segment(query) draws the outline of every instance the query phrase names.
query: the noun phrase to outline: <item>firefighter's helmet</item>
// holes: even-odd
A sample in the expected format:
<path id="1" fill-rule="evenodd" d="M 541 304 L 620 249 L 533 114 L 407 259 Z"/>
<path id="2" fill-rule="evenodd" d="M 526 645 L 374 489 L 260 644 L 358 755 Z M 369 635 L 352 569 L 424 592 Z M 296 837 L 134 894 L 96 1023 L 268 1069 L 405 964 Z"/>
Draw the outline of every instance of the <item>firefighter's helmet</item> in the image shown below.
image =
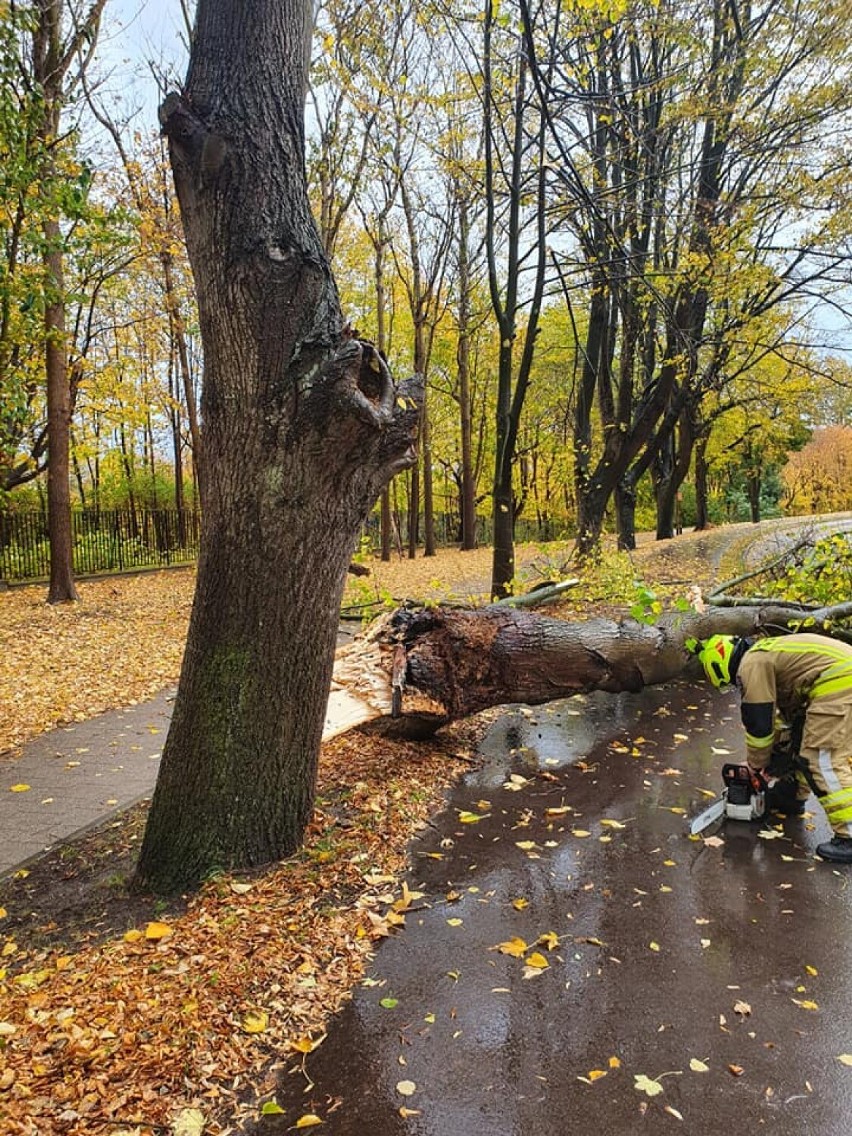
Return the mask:
<path id="1" fill-rule="evenodd" d="M 736 645 L 736 640 L 733 636 L 717 634 L 702 642 L 699 657 L 707 677 L 715 687 L 720 688 L 733 682 L 731 671 L 732 661 Z"/>

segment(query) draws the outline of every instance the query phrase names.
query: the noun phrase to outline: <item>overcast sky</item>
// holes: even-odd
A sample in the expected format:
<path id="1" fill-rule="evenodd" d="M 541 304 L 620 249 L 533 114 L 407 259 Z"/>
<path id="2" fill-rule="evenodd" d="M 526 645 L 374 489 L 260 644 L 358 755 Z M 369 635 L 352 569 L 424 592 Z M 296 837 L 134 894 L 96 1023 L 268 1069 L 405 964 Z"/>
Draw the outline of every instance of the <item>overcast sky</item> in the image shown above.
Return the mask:
<path id="1" fill-rule="evenodd" d="M 115 98 L 128 107 L 139 107 L 146 124 L 155 125 L 159 100 L 156 84 L 151 74 L 150 63 L 154 62 L 160 71 L 169 70 L 182 80 L 185 71 L 186 55 L 183 40 L 183 21 L 179 0 L 107 0 L 101 32 L 99 56 L 103 71 L 107 73 L 106 86 Z"/>

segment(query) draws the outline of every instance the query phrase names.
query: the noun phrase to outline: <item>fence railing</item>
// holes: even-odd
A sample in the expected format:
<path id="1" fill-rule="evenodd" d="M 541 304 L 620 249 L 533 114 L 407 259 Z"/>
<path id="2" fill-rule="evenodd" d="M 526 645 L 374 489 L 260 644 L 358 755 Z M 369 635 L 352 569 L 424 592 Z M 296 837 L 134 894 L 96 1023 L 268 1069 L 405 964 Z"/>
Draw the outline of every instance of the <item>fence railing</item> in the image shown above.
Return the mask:
<path id="1" fill-rule="evenodd" d="M 198 556 L 200 517 L 196 511 L 144 509 L 76 509 L 72 511 L 73 565 L 76 576 L 192 563 Z M 11 514 L 0 514 L 0 581 L 17 582 L 46 579 L 50 572 L 49 542 L 46 512 L 31 511 Z M 560 539 L 566 535 L 564 524 L 555 521 L 543 522 L 522 516 L 515 521 L 515 538 L 518 542 Z M 437 546 L 452 546 L 460 540 L 458 516 L 440 513 L 435 515 L 435 534 Z M 364 525 L 364 534 L 375 552 L 381 547 L 379 515 L 372 514 Z M 394 514 L 394 545 L 407 550 L 407 514 Z M 477 541 L 481 546 L 491 544 L 492 528 L 490 517 L 477 516 Z M 422 542 L 423 528 L 421 519 L 420 536 Z"/>
<path id="2" fill-rule="evenodd" d="M 197 512 L 186 510 L 147 509 L 92 510 L 72 510 L 72 540 L 74 572 L 79 576 L 149 567 L 165 566 L 194 562 L 198 553 L 200 519 Z M 46 513 L 34 512 L 0 515 L 0 579 L 12 582 L 47 578 L 51 569 Z"/>

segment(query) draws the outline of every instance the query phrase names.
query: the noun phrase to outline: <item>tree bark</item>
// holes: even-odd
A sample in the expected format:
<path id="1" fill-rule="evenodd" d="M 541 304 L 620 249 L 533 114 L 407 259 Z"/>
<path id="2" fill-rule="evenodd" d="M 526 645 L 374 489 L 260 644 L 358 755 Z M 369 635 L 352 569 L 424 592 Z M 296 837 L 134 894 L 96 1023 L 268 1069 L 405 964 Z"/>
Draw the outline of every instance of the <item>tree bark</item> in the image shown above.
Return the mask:
<path id="1" fill-rule="evenodd" d="M 311 0 L 256 0 L 250 7 L 200 0 L 186 88 L 168 97 L 161 108 L 196 287 L 205 364 L 201 411 L 206 480 L 197 585 L 180 684 L 141 852 L 136 884 L 167 893 L 194 885 L 215 868 L 247 867 L 281 859 L 298 846 L 312 809 L 316 768 L 333 659 L 338 610 L 348 564 L 367 513 L 394 473 L 412 465 L 421 387 L 416 380 L 397 388 L 375 347 L 345 334 L 335 284 L 309 208 L 304 168 L 304 103 L 312 24 Z"/>

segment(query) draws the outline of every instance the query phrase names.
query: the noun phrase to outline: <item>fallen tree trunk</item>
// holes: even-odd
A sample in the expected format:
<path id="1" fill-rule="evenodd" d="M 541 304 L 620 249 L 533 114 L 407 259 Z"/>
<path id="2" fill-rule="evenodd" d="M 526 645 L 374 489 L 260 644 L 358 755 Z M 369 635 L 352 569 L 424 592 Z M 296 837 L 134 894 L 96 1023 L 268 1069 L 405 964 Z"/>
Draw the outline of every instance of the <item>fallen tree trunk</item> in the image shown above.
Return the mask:
<path id="1" fill-rule="evenodd" d="M 639 692 L 643 687 L 674 680 L 692 666 L 696 679 L 701 674 L 687 643 L 718 633 L 740 635 L 783 631 L 807 621 L 809 630 L 826 630 L 838 608 L 807 610 L 793 605 L 768 603 L 761 607 L 708 607 L 703 611 L 671 612 L 650 625 L 630 619 L 571 622 L 499 604 L 479 609 L 400 609 L 378 620 L 360 637 L 338 651 L 324 739 L 379 718 L 387 729 L 410 735 L 430 733 L 443 724 L 503 703 L 539 704 L 593 690 Z"/>

